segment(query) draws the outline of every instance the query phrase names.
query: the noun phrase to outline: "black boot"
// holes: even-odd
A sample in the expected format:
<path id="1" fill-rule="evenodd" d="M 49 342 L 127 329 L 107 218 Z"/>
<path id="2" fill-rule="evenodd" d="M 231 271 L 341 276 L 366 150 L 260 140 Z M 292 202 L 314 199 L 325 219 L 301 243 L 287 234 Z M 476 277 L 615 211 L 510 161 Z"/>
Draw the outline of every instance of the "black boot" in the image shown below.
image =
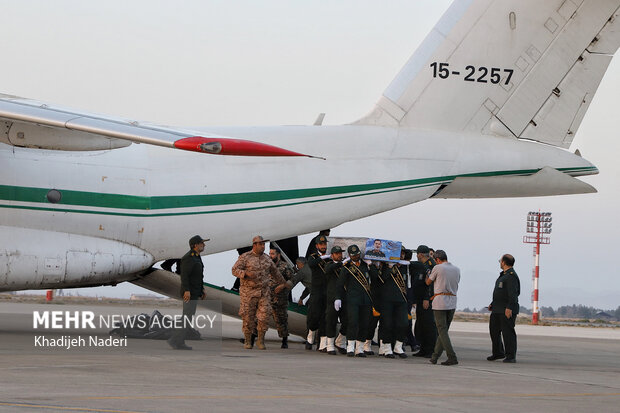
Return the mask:
<path id="1" fill-rule="evenodd" d="M 281 348 L 285 349 L 288 348 L 288 337 L 286 336 L 282 338 Z"/>

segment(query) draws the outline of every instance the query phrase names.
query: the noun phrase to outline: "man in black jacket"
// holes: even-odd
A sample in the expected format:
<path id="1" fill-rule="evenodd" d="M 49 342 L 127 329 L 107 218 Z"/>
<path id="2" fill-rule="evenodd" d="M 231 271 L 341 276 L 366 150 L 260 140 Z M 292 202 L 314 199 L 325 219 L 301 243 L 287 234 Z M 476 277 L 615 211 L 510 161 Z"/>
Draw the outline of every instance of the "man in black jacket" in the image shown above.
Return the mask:
<path id="1" fill-rule="evenodd" d="M 434 350 L 437 337 L 437 331 L 436 327 L 430 299 L 434 294 L 433 285 L 427 286 L 425 282 L 426 276 L 430 274 L 436 263 L 430 256 L 430 248 L 425 245 L 421 245 L 416 249 L 418 262 L 410 264 L 410 274 L 412 278 L 412 286 L 415 297 L 416 309 L 416 318 L 414 330 L 415 337 L 419 341 L 421 349 L 412 356 L 430 358 Z"/>
<path id="2" fill-rule="evenodd" d="M 190 250 L 181 258 L 181 296 L 183 300 L 183 328 L 176 329 L 172 336 L 168 341 L 169 345 L 174 349 L 181 350 L 191 350 L 192 348 L 186 345 L 185 340 L 186 333 L 191 329 L 191 321 L 196 312 L 197 300 L 205 298 L 205 293 L 203 285 L 203 274 L 204 266 L 199 253 L 204 252 L 205 242 L 209 240 L 197 235 L 192 237 L 189 241 Z"/>
<path id="3" fill-rule="evenodd" d="M 500 260 L 500 266 L 502 270 L 498 278 L 495 283 L 495 287 L 493 293 L 493 300 L 488 308 L 492 313 L 490 317 L 489 328 L 492 344 L 492 355 L 486 358 L 491 361 L 503 358 L 505 363 L 516 363 L 517 339 L 515 329 L 515 323 L 519 308 L 518 297 L 520 293 L 520 281 L 513 267 L 515 260 L 513 256 L 509 254 L 504 254 Z"/>

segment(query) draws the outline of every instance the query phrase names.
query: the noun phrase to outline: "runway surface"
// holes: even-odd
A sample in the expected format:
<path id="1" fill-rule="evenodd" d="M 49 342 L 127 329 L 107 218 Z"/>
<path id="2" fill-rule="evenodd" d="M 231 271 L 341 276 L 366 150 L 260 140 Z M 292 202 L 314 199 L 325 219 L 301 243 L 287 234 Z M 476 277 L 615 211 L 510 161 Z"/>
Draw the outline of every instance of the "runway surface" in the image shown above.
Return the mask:
<path id="1" fill-rule="evenodd" d="M 620 329 L 563 327 L 518 326 L 518 363 L 486 362 L 490 349 L 487 325 L 478 323 L 453 323 L 451 335 L 460 365 L 450 367 L 429 364 L 427 359 L 410 357 L 406 359 L 386 359 L 376 356 L 364 359 L 330 355 L 305 350 L 300 338 L 291 339 L 290 349 L 282 350 L 273 329 L 268 334 L 267 350 L 244 350 L 238 340 L 241 335 L 240 321 L 227 317 L 222 318 L 222 340 L 188 341 L 193 351 L 174 351 L 163 341 L 130 339 L 126 347 L 89 349 L 53 350 L 33 346 L 34 337 L 43 333 L 32 330 L 34 310 L 55 310 L 59 311 L 92 310 L 99 314 L 125 314 L 150 313 L 153 308 L 111 306 L 37 305 L 0 302 L 0 412 L 66 411 L 81 412 L 107 412 L 238 411 L 252 412 L 295 411 L 335 411 L 352 408 L 367 411 L 483 412 L 556 412 L 577 411 L 618 412 L 620 396 Z M 107 336 L 106 331 L 88 331 L 89 335 Z M 71 336 L 84 335 L 84 331 L 67 331 Z"/>

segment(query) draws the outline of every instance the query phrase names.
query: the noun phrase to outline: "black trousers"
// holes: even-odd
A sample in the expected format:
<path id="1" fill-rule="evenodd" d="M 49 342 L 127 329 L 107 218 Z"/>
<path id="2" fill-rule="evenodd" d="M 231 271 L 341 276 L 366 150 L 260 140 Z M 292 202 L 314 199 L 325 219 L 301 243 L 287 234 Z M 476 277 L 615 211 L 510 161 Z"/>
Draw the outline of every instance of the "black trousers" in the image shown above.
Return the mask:
<path id="1" fill-rule="evenodd" d="M 420 345 L 422 353 L 431 355 L 433 353 L 437 338 L 437 331 L 432 308 L 427 309 L 423 309 L 423 305 L 421 302 L 416 305 L 416 320 L 414 328 L 414 334 Z"/>
<path id="2" fill-rule="evenodd" d="M 175 329 L 173 334 L 170 339 L 171 343 L 177 345 L 181 345 L 185 344 L 185 338 L 188 331 L 192 328 L 190 323 L 196 311 L 197 303 L 197 299 L 193 299 L 188 302 L 183 302 L 183 328 L 179 328 Z"/>
<path id="3" fill-rule="evenodd" d="M 365 341 L 367 338 L 370 321 L 372 314 L 372 305 L 361 305 L 355 302 L 347 302 L 347 316 L 348 320 L 347 333 L 347 340 Z"/>
<path id="4" fill-rule="evenodd" d="M 504 313 L 492 313 L 490 317 L 489 328 L 492 344 L 492 355 L 500 357 L 504 356 L 509 359 L 516 358 L 517 346 L 517 338 L 515 329 L 516 315 L 513 313 L 512 317 L 507 318 Z"/>
<path id="5" fill-rule="evenodd" d="M 326 294 L 312 292 L 308 303 L 307 322 L 307 328 L 311 331 L 319 330 L 317 337 L 325 336 L 325 320 L 326 298 Z"/>
<path id="6" fill-rule="evenodd" d="M 340 319 L 341 325 L 339 332 L 344 335 L 346 335 L 347 329 L 346 301 L 347 300 L 343 301 L 340 311 L 336 311 L 334 307 L 334 300 L 328 297 L 327 301 L 325 313 L 325 326 L 326 336 L 329 338 L 336 338 L 338 319 Z"/>
<path id="7" fill-rule="evenodd" d="M 393 343 L 396 341 L 404 342 L 407 335 L 406 330 L 408 325 L 407 312 L 408 304 L 405 302 L 384 302 L 382 308 L 380 321 L 381 325 L 380 329 L 382 333 L 380 338 L 386 343 Z"/>

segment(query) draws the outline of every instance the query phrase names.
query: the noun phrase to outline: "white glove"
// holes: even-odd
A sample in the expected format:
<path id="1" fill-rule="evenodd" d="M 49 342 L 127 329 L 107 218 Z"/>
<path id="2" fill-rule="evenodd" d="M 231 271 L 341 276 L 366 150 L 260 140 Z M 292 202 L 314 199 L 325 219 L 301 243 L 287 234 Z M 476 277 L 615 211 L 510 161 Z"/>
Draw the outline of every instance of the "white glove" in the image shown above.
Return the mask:
<path id="1" fill-rule="evenodd" d="M 372 261 L 368 259 L 365 259 L 364 261 L 367 265 L 371 265 Z"/>
<path id="2" fill-rule="evenodd" d="M 350 257 L 348 257 L 343 261 L 343 265 L 344 264 L 350 261 Z"/>
<path id="3" fill-rule="evenodd" d="M 388 267 L 391 268 L 394 266 L 394 263 L 388 263 Z"/>
<path id="4" fill-rule="evenodd" d="M 331 255 L 329 254 L 325 254 L 327 255 L 323 255 L 319 258 L 323 259 L 326 259 L 331 257 Z"/>
<path id="5" fill-rule="evenodd" d="M 340 299 L 338 299 L 334 301 L 334 307 L 336 311 L 339 311 L 341 307 L 342 303 Z"/>

